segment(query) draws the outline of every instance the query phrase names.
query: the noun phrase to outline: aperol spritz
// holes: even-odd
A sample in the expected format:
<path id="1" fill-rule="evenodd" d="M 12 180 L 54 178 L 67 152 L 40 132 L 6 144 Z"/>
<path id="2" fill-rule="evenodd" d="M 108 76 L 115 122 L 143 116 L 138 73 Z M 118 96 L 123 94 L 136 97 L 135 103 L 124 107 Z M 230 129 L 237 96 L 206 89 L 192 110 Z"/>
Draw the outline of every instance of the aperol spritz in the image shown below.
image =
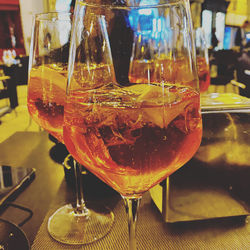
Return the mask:
<path id="1" fill-rule="evenodd" d="M 98 177 L 120 193 L 125 202 L 126 211 L 128 215 L 129 237 L 129 249 L 136 249 L 135 232 L 138 208 L 142 194 L 177 170 L 192 157 L 200 145 L 202 130 L 199 87 L 192 27 L 190 16 L 189 2 L 184 0 L 166 0 L 158 2 L 147 1 L 114 1 L 102 3 L 97 0 L 84 1 L 80 0 L 77 3 L 72 34 L 67 92 L 64 120 L 64 140 L 66 146 L 75 159 L 84 165 Z M 106 81 L 105 77 L 97 79 L 91 78 L 91 69 L 93 65 L 112 65 L 113 62 L 117 81 Z M 78 77 L 80 70 L 89 76 L 87 81 L 81 82 Z"/>
<path id="2" fill-rule="evenodd" d="M 200 110 L 199 93 L 187 87 L 166 86 L 162 94 L 162 86 L 141 84 L 126 88 L 110 90 L 106 89 L 84 92 L 80 90 L 73 91 L 68 99 L 65 111 L 65 125 L 64 134 L 65 142 L 69 150 L 79 162 L 88 166 L 88 169 L 124 196 L 139 196 L 145 192 L 178 169 L 194 155 L 200 144 L 202 129 Z"/>

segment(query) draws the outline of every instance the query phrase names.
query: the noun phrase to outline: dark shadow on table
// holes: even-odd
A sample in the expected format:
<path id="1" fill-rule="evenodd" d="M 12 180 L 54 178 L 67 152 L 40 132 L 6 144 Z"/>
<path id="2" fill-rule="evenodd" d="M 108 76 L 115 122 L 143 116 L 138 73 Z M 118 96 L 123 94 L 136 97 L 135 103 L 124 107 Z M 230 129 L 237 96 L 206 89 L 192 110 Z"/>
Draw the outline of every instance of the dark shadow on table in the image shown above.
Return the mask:
<path id="1" fill-rule="evenodd" d="M 86 203 L 90 202 L 101 203 L 109 207 L 111 210 L 115 205 L 121 198 L 119 194 L 113 189 L 106 184 L 85 168 L 83 166 L 82 177 L 82 181 L 84 196 Z M 73 164 L 72 160 L 70 164 L 70 168 L 65 166 L 64 163 L 65 158 L 67 157 L 69 153 L 64 144 L 60 143 L 56 143 L 50 150 L 49 154 L 50 154 L 51 159 L 60 164 L 61 164 L 65 174 L 66 187 L 67 191 L 65 193 L 65 202 L 69 202 L 75 205 L 75 192 L 74 194 L 75 186 L 75 182 Z"/>

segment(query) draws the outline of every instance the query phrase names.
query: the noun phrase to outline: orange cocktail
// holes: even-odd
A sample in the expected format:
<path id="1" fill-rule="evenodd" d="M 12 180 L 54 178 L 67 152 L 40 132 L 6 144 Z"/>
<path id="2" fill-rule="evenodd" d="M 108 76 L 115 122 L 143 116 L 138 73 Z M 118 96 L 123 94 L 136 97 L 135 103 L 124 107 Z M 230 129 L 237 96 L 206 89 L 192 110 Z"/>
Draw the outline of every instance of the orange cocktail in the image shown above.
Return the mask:
<path id="1" fill-rule="evenodd" d="M 183 58 L 176 59 L 164 58 L 148 60 L 134 60 L 130 63 L 129 80 L 132 83 L 166 83 L 183 85 L 188 86 L 193 86 L 196 84 L 194 78 L 191 66 L 187 58 L 181 57 Z"/>
<path id="2" fill-rule="evenodd" d="M 28 109 L 33 119 L 43 128 L 55 137 L 60 141 L 63 142 L 63 127 L 64 107 L 66 95 L 66 90 L 67 70 L 62 68 L 56 68 L 51 65 L 44 65 L 37 67 L 33 67 L 30 72 L 29 80 L 28 97 Z"/>
<path id="3" fill-rule="evenodd" d="M 161 86 L 153 85 L 140 84 L 129 87 L 121 88 L 115 88 L 111 91 L 104 88 L 93 91 L 76 90 L 72 92 L 65 107 L 65 116 L 64 139 L 68 149 L 77 161 L 88 167 L 93 173 L 124 196 L 140 195 L 171 174 L 179 168 L 192 157 L 200 145 L 202 130 L 199 93 L 187 87 L 166 86 L 163 91 Z"/>

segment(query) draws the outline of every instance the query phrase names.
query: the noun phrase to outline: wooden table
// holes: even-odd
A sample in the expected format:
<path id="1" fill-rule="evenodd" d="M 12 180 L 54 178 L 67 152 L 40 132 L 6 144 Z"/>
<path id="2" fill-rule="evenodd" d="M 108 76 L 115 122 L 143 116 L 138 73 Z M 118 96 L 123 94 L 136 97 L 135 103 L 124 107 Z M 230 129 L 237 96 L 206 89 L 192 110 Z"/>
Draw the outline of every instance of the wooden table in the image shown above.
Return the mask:
<path id="1" fill-rule="evenodd" d="M 126 250 L 128 245 L 128 233 L 127 222 L 123 202 L 118 194 L 114 192 L 109 192 L 103 193 L 103 188 L 97 185 L 96 179 L 87 177 L 90 183 L 87 183 L 86 200 L 96 201 L 103 205 L 109 206 L 113 211 L 115 215 L 115 223 L 110 233 L 102 239 L 94 243 L 81 246 L 71 246 L 58 243 L 49 236 L 47 229 L 48 218 L 56 209 L 67 202 L 72 200 L 71 192 L 68 185 L 65 180 L 62 165 L 53 161 L 50 156 L 51 149 L 54 144 L 48 138 L 47 132 L 18 132 L 0 144 L 0 163 L 14 166 L 33 167 L 37 170 L 35 180 L 16 198 L 15 203 L 27 207 L 33 211 L 34 215 L 22 228 L 26 234 L 32 246 L 32 250 L 57 249 L 103 249 Z M 210 220 L 194 221 L 175 223 L 166 223 L 147 192 L 143 197 L 139 212 L 137 228 L 137 243 L 138 249 L 200 249 L 249 249 L 250 243 L 250 224 L 239 218 L 222 218 Z M 1 216 L 3 218 L 15 223 L 21 222 L 21 212 L 9 207 Z"/>

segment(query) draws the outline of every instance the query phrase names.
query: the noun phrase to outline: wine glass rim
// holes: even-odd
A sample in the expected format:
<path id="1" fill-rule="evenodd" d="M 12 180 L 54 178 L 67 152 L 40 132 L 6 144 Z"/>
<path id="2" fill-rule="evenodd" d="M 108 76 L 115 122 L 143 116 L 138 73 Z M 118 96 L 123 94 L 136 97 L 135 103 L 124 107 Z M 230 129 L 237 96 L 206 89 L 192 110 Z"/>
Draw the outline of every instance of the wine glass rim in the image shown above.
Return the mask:
<path id="1" fill-rule="evenodd" d="M 100 3 L 102 4 L 96 3 L 96 0 L 91 0 L 87 1 L 83 0 L 80 0 L 76 3 L 81 5 L 86 6 L 97 8 L 117 9 L 122 9 L 126 10 L 131 9 L 144 9 L 168 6 L 170 6 L 178 4 L 185 2 L 185 0 L 164 0 L 163 2 L 157 3 L 153 3 L 149 1 L 148 2 L 150 3 L 145 3 L 141 4 L 141 2 L 137 3 L 136 2 L 132 3 L 116 3 L 118 2 L 110 3 Z"/>
<path id="2" fill-rule="evenodd" d="M 69 20 L 69 19 L 72 15 L 72 13 L 71 12 L 55 11 L 50 11 L 52 12 L 48 12 L 36 13 L 34 16 L 35 20 L 40 21 L 52 21 L 65 20 Z"/>

